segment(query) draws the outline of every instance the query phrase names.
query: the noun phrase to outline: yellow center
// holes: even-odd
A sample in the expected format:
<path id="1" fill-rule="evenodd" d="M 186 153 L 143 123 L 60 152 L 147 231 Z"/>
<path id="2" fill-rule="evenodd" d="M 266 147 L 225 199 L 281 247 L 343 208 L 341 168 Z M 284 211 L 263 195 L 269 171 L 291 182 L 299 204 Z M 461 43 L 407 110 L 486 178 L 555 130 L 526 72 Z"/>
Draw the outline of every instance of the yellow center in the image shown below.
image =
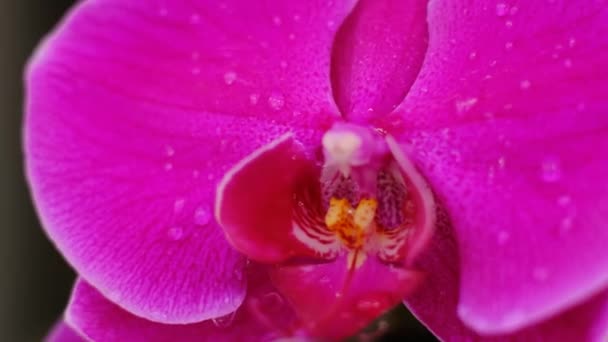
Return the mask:
<path id="1" fill-rule="evenodd" d="M 341 198 L 339 199 L 334 197 L 330 199 L 329 207 L 325 217 L 325 222 L 330 231 L 335 232 L 345 246 L 351 249 L 358 249 L 363 246 L 366 238 L 369 234 L 373 224 L 376 211 L 378 205 L 376 199 L 362 199 L 354 210 L 348 200 Z"/>

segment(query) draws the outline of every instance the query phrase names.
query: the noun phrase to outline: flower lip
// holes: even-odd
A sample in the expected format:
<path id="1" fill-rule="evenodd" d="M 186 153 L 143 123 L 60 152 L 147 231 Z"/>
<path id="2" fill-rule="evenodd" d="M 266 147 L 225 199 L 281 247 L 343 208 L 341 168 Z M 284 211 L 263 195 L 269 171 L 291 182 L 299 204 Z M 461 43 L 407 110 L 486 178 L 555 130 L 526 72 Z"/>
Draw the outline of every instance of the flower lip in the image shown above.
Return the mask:
<path id="1" fill-rule="evenodd" d="M 363 127 L 351 124 L 339 123 L 324 134 L 323 145 L 325 159 L 318 185 L 321 189 L 322 198 L 313 198 L 295 192 L 293 233 L 302 243 L 319 252 L 319 256 L 330 259 L 343 252 L 377 255 L 383 262 L 394 263 L 411 262 L 428 241 L 434 225 L 434 202 L 428 186 L 391 136 L 383 136 Z"/>

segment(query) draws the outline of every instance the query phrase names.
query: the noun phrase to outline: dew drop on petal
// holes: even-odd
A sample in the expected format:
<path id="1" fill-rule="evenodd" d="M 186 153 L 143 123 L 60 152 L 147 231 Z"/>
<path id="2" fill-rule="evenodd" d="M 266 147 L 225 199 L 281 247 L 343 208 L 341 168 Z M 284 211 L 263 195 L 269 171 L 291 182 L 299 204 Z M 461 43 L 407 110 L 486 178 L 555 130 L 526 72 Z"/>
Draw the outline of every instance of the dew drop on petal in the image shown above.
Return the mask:
<path id="1" fill-rule="evenodd" d="M 558 205 L 562 207 L 566 207 L 571 204 L 572 200 L 570 196 L 566 195 L 561 195 L 557 200 Z"/>
<path id="2" fill-rule="evenodd" d="M 506 231 L 502 230 L 504 231 L 500 231 L 497 236 L 497 241 L 499 245 L 503 245 L 507 243 L 510 238 L 510 234 Z"/>
<path id="3" fill-rule="evenodd" d="M 573 225 L 573 220 L 574 220 L 572 216 L 567 216 L 563 218 L 560 223 L 560 231 L 563 235 L 564 234 L 568 232 L 572 229 Z"/>
<path id="4" fill-rule="evenodd" d="M 212 322 L 216 327 L 224 329 L 229 327 L 233 324 L 235 316 L 236 316 L 236 311 L 235 311 L 226 315 L 212 319 Z M 226 301 L 230 301 L 230 299 L 226 297 Z"/>
<path id="5" fill-rule="evenodd" d="M 200 21 L 200 15 L 196 13 L 193 13 L 190 17 L 190 23 L 193 24 L 198 24 Z"/>
<path id="6" fill-rule="evenodd" d="M 276 26 L 280 26 L 282 23 L 282 21 L 280 17 L 278 16 L 274 16 L 272 20 L 274 25 Z"/>
<path id="7" fill-rule="evenodd" d="M 178 226 L 174 226 L 170 228 L 169 228 L 167 232 L 168 237 L 172 240 L 175 241 L 177 241 L 182 239 L 184 235 L 184 232 L 182 228 Z"/>
<path id="8" fill-rule="evenodd" d="M 510 50 L 513 48 L 513 42 L 506 42 L 505 45 L 505 49 L 509 51 Z"/>
<path id="9" fill-rule="evenodd" d="M 165 148 L 165 153 L 167 157 L 172 157 L 175 153 L 175 151 L 173 147 L 168 145 Z"/>
<path id="10" fill-rule="evenodd" d="M 224 82 L 228 85 L 232 85 L 236 79 L 237 77 L 236 73 L 232 71 L 228 71 L 230 72 L 226 72 L 223 77 L 224 78 Z"/>
<path id="11" fill-rule="evenodd" d="M 498 3 L 496 6 L 496 15 L 500 17 L 505 16 L 508 12 L 508 8 L 506 4 L 504 3 Z"/>
<path id="12" fill-rule="evenodd" d="M 499 157 L 498 162 L 497 160 L 498 166 L 500 169 L 504 169 L 506 165 L 506 158 L 504 156 L 500 156 L 502 157 Z"/>
<path id="13" fill-rule="evenodd" d="M 520 83 L 520 89 L 525 90 L 529 89 L 531 85 L 531 82 L 528 80 L 522 80 Z"/>
<path id="14" fill-rule="evenodd" d="M 183 198 L 177 198 L 174 202 L 173 208 L 175 214 L 179 214 L 183 209 L 185 204 L 185 199 Z"/>
<path id="15" fill-rule="evenodd" d="M 279 93 L 274 93 L 269 96 L 268 100 L 268 104 L 272 109 L 276 110 L 280 110 L 284 105 L 285 101 L 283 95 Z"/>
<path id="16" fill-rule="evenodd" d="M 370 300 L 366 299 L 362 299 L 357 302 L 357 309 L 361 311 L 363 311 L 376 310 L 380 308 L 381 304 L 379 301 L 371 299 Z"/>
<path id="17" fill-rule="evenodd" d="M 559 181 L 562 175 L 561 168 L 559 160 L 555 157 L 546 157 L 541 164 L 541 176 L 542 180 L 548 183 L 551 183 Z"/>
<path id="18" fill-rule="evenodd" d="M 470 110 L 478 101 L 479 100 L 475 97 L 467 99 L 461 101 L 457 101 L 455 104 L 457 112 L 462 114 Z"/>
<path id="19" fill-rule="evenodd" d="M 251 94 L 249 97 L 250 104 L 252 105 L 256 105 L 258 103 L 259 99 L 259 94 Z"/>
<path id="20" fill-rule="evenodd" d="M 210 221 L 211 219 L 211 215 L 209 211 L 205 208 L 201 206 L 196 209 L 194 213 L 194 223 L 198 226 L 203 226 L 207 225 Z"/>
<path id="21" fill-rule="evenodd" d="M 173 164 L 171 163 L 165 163 L 164 165 L 164 169 L 167 171 L 169 171 L 173 169 Z"/>
<path id="22" fill-rule="evenodd" d="M 565 59 L 563 63 L 564 65 L 564 67 L 569 68 L 573 67 L 572 66 L 572 60 L 570 59 Z"/>

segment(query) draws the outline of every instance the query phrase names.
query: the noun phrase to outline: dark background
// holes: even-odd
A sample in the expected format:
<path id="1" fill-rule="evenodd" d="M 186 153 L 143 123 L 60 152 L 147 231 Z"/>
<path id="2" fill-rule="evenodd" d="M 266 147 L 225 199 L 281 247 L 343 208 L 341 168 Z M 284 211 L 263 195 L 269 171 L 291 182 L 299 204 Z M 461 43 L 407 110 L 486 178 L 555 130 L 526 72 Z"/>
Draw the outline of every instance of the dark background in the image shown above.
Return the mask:
<path id="1" fill-rule="evenodd" d="M 21 139 L 21 127 L 23 94 L 22 71 L 29 56 L 39 41 L 58 21 L 73 2 L 64 0 L 0 0 L 0 341 L 40 341 L 48 330 L 60 315 L 68 298 L 74 274 L 46 238 L 35 215 L 23 174 Z M 433 337 L 401 308 L 392 313 L 388 321 L 400 323 L 391 325 L 393 330 L 387 340 L 434 341 Z"/>

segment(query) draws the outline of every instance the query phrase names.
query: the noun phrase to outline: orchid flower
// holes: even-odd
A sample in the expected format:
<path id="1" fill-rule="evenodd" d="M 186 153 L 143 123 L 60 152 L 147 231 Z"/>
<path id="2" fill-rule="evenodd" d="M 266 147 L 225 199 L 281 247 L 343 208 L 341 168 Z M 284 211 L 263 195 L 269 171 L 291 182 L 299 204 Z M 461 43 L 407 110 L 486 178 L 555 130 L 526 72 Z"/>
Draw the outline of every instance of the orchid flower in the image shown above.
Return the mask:
<path id="1" fill-rule="evenodd" d="M 80 2 L 40 47 L 28 66 L 25 141 L 27 174 L 39 216 L 50 239 L 79 275 L 68 308 L 49 340 L 140 341 L 263 340 L 293 337 L 337 340 L 354 334 L 390 308 L 403 302 L 438 338 L 449 341 L 480 340 L 603 340 L 608 334 L 608 181 L 608 133 L 608 4 L 602 0 L 501 1 L 497 3 L 437 0 L 251 1 L 88 0 Z"/>

